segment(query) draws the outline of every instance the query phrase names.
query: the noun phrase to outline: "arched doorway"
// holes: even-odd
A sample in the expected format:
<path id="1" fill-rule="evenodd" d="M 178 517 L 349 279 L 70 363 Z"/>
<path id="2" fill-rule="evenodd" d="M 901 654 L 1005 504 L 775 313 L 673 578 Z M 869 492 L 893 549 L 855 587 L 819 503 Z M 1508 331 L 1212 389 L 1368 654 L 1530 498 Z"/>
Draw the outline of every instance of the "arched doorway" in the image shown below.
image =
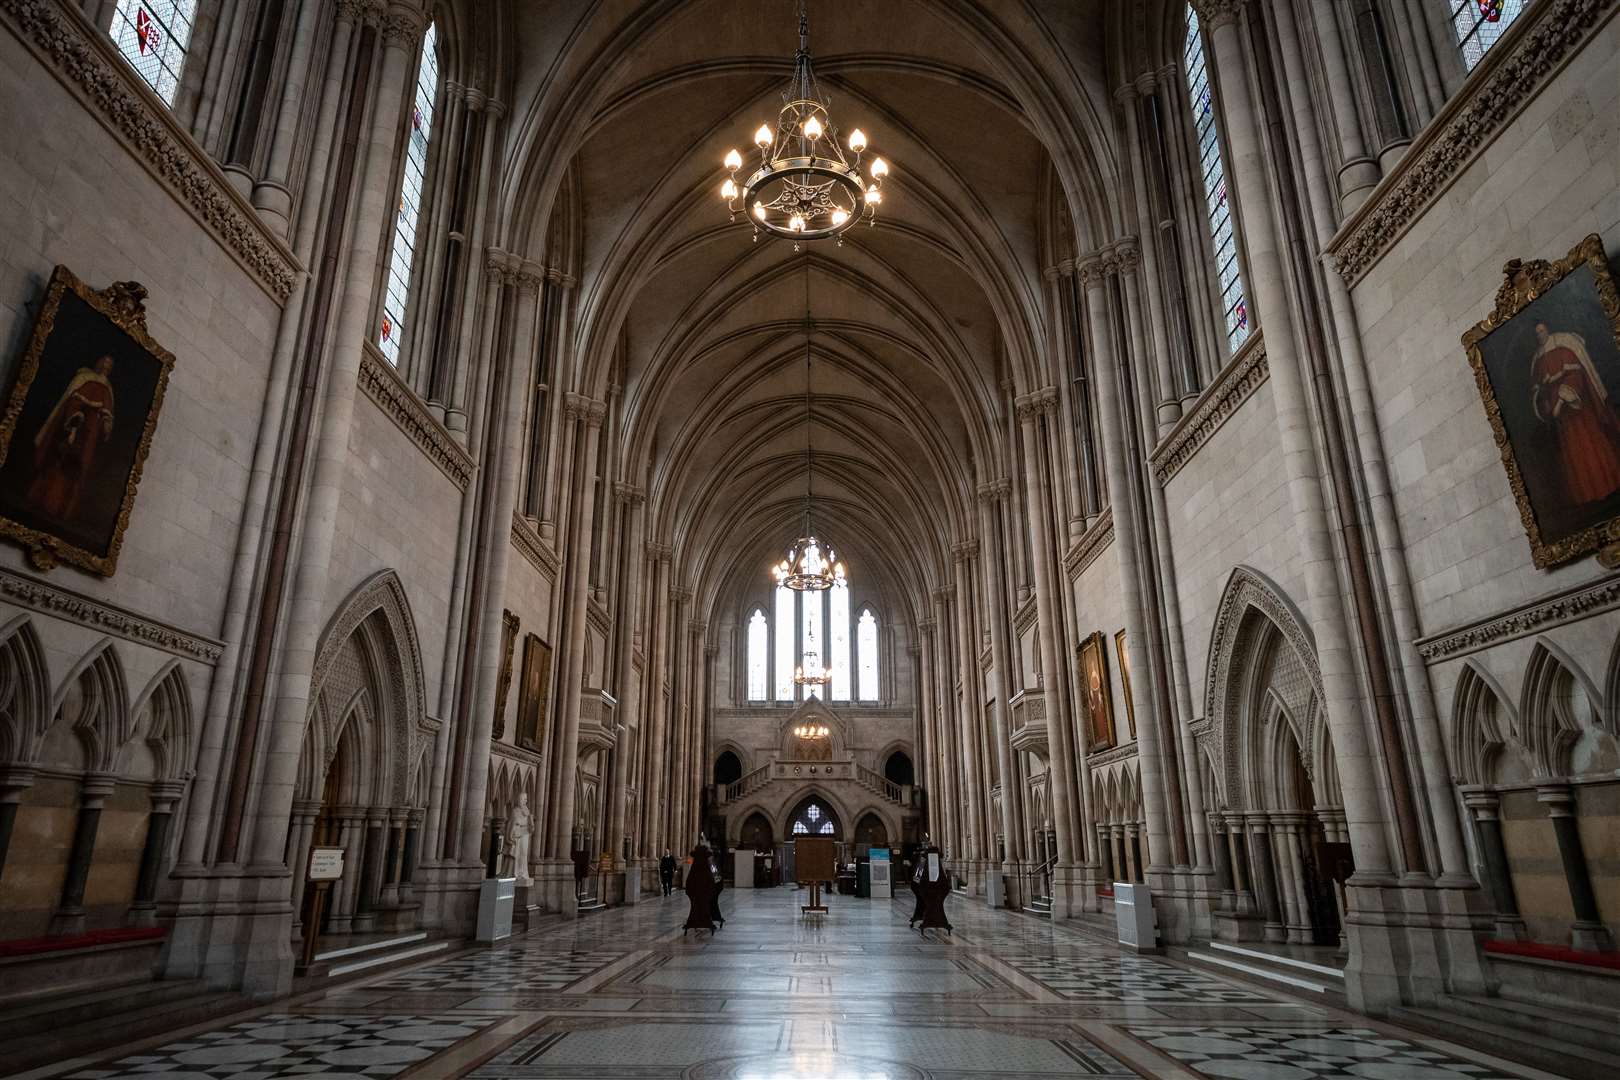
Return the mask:
<path id="1" fill-rule="evenodd" d="M 888 756 L 884 764 L 884 774 L 886 779 L 893 783 L 901 785 L 915 785 L 915 772 L 913 764 L 909 756 L 902 750 L 896 750 Z"/>
<path id="2" fill-rule="evenodd" d="M 768 818 L 761 811 L 754 811 L 744 822 L 740 830 L 738 844 L 739 850 L 750 850 L 761 853 L 771 853 L 774 847 L 774 831 Z"/>
<path id="3" fill-rule="evenodd" d="M 828 802 L 818 796 L 812 795 L 801 801 L 789 819 L 787 838 L 792 839 L 802 836 L 826 836 L 840 841 L 843 837 L 841 826 L 836 815 Z"/>
<path id="4" fill-rule="evenodd" d="M 743 771 L 741 761 L 735 752 L 727 750 L 719 754 L 715 760 L 713 768 L 713 783 L 717 785 L 728 785 L 735 782 L 741 778 Z"/>
<path id="5" fill-rule="evenodd" d="M 858 853 L 865 849 L 875 848 L 885 848 L 889 846 L 888 827 L 876 813 L 868 812 L 858 820 L 854 834 L 854 841 Z"/>

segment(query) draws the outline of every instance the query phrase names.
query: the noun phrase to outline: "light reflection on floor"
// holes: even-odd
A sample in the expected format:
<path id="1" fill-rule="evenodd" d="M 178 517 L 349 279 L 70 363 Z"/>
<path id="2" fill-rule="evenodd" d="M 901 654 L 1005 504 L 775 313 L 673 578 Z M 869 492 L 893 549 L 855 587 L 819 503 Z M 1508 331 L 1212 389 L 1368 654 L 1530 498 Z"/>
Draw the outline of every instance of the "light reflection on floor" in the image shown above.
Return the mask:
<path id="1" fill-rule="evenodd" d="M 1159 958 L 1129 955 L 1076 929 L 952 899 L 953 937 L 925 939 L 907 928 L 908 903 L 835 897 L 825 920 L 801 921 L 793 891 L 778 889 L 724 893 L 727 927 L 719 935 L 681 935 L 684 898 L 660 899 L 546 927 L 489 950 L 472 950 L 367 979 L 33 1074 L 85 1080 L 291 1080 L 295 1077 L 506 1078 L 728 1080 L 1031 1080 L 1071 1076 L 1362 1080 L 1519 1080 L 1542 1075 L 1360 1017 Z"/>

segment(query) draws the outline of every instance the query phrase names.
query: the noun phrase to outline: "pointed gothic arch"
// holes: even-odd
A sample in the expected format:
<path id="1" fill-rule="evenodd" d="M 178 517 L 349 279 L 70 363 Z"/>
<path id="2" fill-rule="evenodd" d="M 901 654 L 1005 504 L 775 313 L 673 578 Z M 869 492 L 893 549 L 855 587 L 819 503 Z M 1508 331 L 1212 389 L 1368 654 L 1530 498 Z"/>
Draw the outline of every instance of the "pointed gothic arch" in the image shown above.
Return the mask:
<path id="1" fill-rule="evenodd" d="M 20 614 L 0 628 L 0 764 L 27 764 L 36 760 L 52 717 L 49 673 L 44 651 L 30 618 Z"/>

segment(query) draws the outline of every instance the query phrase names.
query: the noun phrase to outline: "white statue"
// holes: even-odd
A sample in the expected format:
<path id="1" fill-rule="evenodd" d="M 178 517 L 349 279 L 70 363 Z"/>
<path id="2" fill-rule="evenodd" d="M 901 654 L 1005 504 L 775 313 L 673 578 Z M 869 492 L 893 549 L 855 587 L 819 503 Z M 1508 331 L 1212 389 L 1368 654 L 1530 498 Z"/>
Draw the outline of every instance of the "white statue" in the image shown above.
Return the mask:
<path id="1" fill-rule="evenodd" d="M 533 829 L 532 814 L 529 809 L 527 792 L 522 792 L 516 807 L 512 811 L 510 823 L 510 835 L 512 847 L 513 871 L 517 886 L 533 886 L 533 880 L 529 873 L 531 841 Z"/>

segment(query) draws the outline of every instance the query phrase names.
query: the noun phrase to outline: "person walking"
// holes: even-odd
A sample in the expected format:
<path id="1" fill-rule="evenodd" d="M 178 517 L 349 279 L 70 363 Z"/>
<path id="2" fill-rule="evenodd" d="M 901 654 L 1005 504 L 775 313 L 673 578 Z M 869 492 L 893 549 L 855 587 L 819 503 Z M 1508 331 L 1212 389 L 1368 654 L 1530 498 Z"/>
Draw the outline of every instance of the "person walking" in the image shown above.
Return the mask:
<path id="1" fill-rule="evenodd" d="M 666 897 L 671 895 L 672 891 L 676 862 L 670 851 L 667 847 L 659 863 L 659 872 L 662 888 L 662 895 Z"/>

